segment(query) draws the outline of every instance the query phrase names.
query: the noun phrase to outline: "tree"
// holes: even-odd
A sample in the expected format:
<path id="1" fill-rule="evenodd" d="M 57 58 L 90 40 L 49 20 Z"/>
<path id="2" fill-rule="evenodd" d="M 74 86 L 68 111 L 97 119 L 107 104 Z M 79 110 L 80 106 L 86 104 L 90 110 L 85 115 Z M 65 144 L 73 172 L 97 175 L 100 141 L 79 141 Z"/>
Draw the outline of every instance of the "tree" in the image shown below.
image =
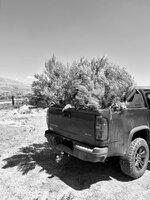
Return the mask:
<path id="1" fill-rule="evenodd" d="M 81 58 L 78 62 L 73 62 L 70 66 L 64 65 L 60 62 L 56 61 L 55 55 L 49 61 L 45 63 L 45 67 L 43 72 L 41 75 L 37 74 L 35 75 L 36 81 L 33 82 L 32 87 L 34 94 L 34 98 L 32 99 L 36 105 L 45 107 L 55 105 L 63 107 L 69 103 L 77 109 L 97 109 L 110 107 L 116 97 L 118 97 L 121 102 L 127 94 L 134 86 L 134 81 L 130 74 L 126 70 L 126 69 L 116 65 L 110 63 L 106 57 L 94 58 L 89 61 L 85 58 Z"/>
<path id="2" fill-rule="evenodd" d="M 51 59 L 47 62 L 45 63 L 45 67 L 43 73 L 39 75 L 40 74 L 36 74 L 34 75 L 36 80 L 32 82 L 32 88 L 34 95 L 31 101 L 35 105 L 44 107 L 51 106 L 54 104 L 59 104 L 59 103 L 63 98 L 63 91 L 62 89 L 67 79 L 67 67 L 65 66 L 60 62 L 56 61 L 56 59 L 54 55 L 53 55 Z"/>

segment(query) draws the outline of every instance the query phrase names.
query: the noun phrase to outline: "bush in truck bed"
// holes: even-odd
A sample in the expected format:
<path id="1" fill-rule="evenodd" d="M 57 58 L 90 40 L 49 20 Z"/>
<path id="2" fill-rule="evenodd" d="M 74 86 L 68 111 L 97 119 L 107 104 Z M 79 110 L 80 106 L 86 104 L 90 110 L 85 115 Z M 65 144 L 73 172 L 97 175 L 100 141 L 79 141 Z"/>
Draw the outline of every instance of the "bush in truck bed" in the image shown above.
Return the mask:
<path id="1" fill-rule="evenodd" d="M 133 79 L 126 69 L 116 65 L 110 63 L 106 57 L 96 58 L 91 59 L 90 61 L 82 57 L 79 61 L 74 62 L 70 65 L 64 65 L 60 62 L 56 61 L 56 59 L 54 56 L 47 62 L 46 62 L 44 70 L 42 74 L 36 74 L 35 76 L 36 80 L 33 82 L 32 87 L 34 93 L 32 99 L 32 103 L 38 106 L 46 107 L 56 105 L 54 106 L 64 107 L 69 104 L 76 109 L 99 110 L 97 109 L 106 108 L 110 106 L 114 103 L 116 99 L 122 101 L 134 86 L 135 84 Z"/>

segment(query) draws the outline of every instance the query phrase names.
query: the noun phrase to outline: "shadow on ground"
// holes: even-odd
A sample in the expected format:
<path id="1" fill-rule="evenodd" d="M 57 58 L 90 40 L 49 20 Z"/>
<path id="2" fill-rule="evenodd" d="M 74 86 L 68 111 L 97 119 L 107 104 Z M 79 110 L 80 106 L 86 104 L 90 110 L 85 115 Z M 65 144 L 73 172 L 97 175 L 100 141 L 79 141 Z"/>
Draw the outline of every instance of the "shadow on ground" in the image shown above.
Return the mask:
<path id="1" fill-rule="evenodd" d="M 13 167 L 17 167 L 19 171 L 21 171 L 23 175 L 34 169 L 37 165 L 41 167 L 41 171 L 45 170 L 49 174 L 49 178 L 53 178 L 55 176 L 59 177 L 61 180 L 74 189 L 78 190 L 82 190 L 88 188 L 93 184 L 100 181 L 110 180 L 113 178 L 123 182 L 132 181 L 130 177 L 125 176 L 121 171 L 119 165 L 118 159 L 114 158 L 110 159 L 104 163 L 95 163 L 85 162 L 73 157 L 63 156 L 61 160 L 57 164 L 56 159 L 56 152 L 52 151 L 49 147 L 47 143 L 41 144 L 34 144 L 20 149 L 19 153 L 3 160 L 6 162 L 2 169 L 4 169 Z M 150 162 L 147 169 L 150 170 Z"/>

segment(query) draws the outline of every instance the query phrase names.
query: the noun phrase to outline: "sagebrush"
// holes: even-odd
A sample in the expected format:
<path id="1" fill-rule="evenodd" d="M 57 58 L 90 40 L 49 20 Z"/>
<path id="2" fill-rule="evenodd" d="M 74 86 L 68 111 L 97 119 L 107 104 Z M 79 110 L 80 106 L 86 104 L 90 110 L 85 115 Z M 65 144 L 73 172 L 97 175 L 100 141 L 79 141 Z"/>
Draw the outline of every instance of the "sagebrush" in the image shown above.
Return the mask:
<path id="1" fill-rule="evenodd" d="M 33 82 L 32 87 L 34 94 L 32 98 L 32 102 L 38 106 L 46 107 L 55 105 L 56 106 L 64 107 L 65 105 L 69 104 L 77 109 L 96 109 L 106 108 L 110 106 L 115 100 L 115 98 L 119 98 L 121 102 L 125 98 L 129 91 L 133 88 L 135 84 L 134 80 L 130 74 L 128 73 L 126 69 L 117 65 L 113 64 L 109 62 L 108 58 L 104 57 L 100 57 L 89 60 L 85 58 L 82 58 L 78 61 L 74 62 L 70 65 L 65 65 L 60 62 L 56 60 L 55 56 L 53 56 L 49 61 L 45 63 L 45 67 L 42 74 L 35 74 L 36 80 Z"/>

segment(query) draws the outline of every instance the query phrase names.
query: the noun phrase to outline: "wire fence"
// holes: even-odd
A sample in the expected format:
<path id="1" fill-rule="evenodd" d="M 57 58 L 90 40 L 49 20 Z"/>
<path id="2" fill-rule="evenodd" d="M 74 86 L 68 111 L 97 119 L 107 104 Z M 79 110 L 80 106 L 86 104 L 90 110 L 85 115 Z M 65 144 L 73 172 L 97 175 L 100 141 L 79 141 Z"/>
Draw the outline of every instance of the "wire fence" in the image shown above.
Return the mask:
<path id="1" fill-rule="evenodd" d="M 9 100 L 6 101 L 2 100 L 4 101 L 0 101 L 0 109 L 7 109 L 18 108 L 25 104 L 28 104 L 28 99 L 26 98 L 21 98 L 17 99 L 13 98 L 12 99 L 8 101 Z"/>

